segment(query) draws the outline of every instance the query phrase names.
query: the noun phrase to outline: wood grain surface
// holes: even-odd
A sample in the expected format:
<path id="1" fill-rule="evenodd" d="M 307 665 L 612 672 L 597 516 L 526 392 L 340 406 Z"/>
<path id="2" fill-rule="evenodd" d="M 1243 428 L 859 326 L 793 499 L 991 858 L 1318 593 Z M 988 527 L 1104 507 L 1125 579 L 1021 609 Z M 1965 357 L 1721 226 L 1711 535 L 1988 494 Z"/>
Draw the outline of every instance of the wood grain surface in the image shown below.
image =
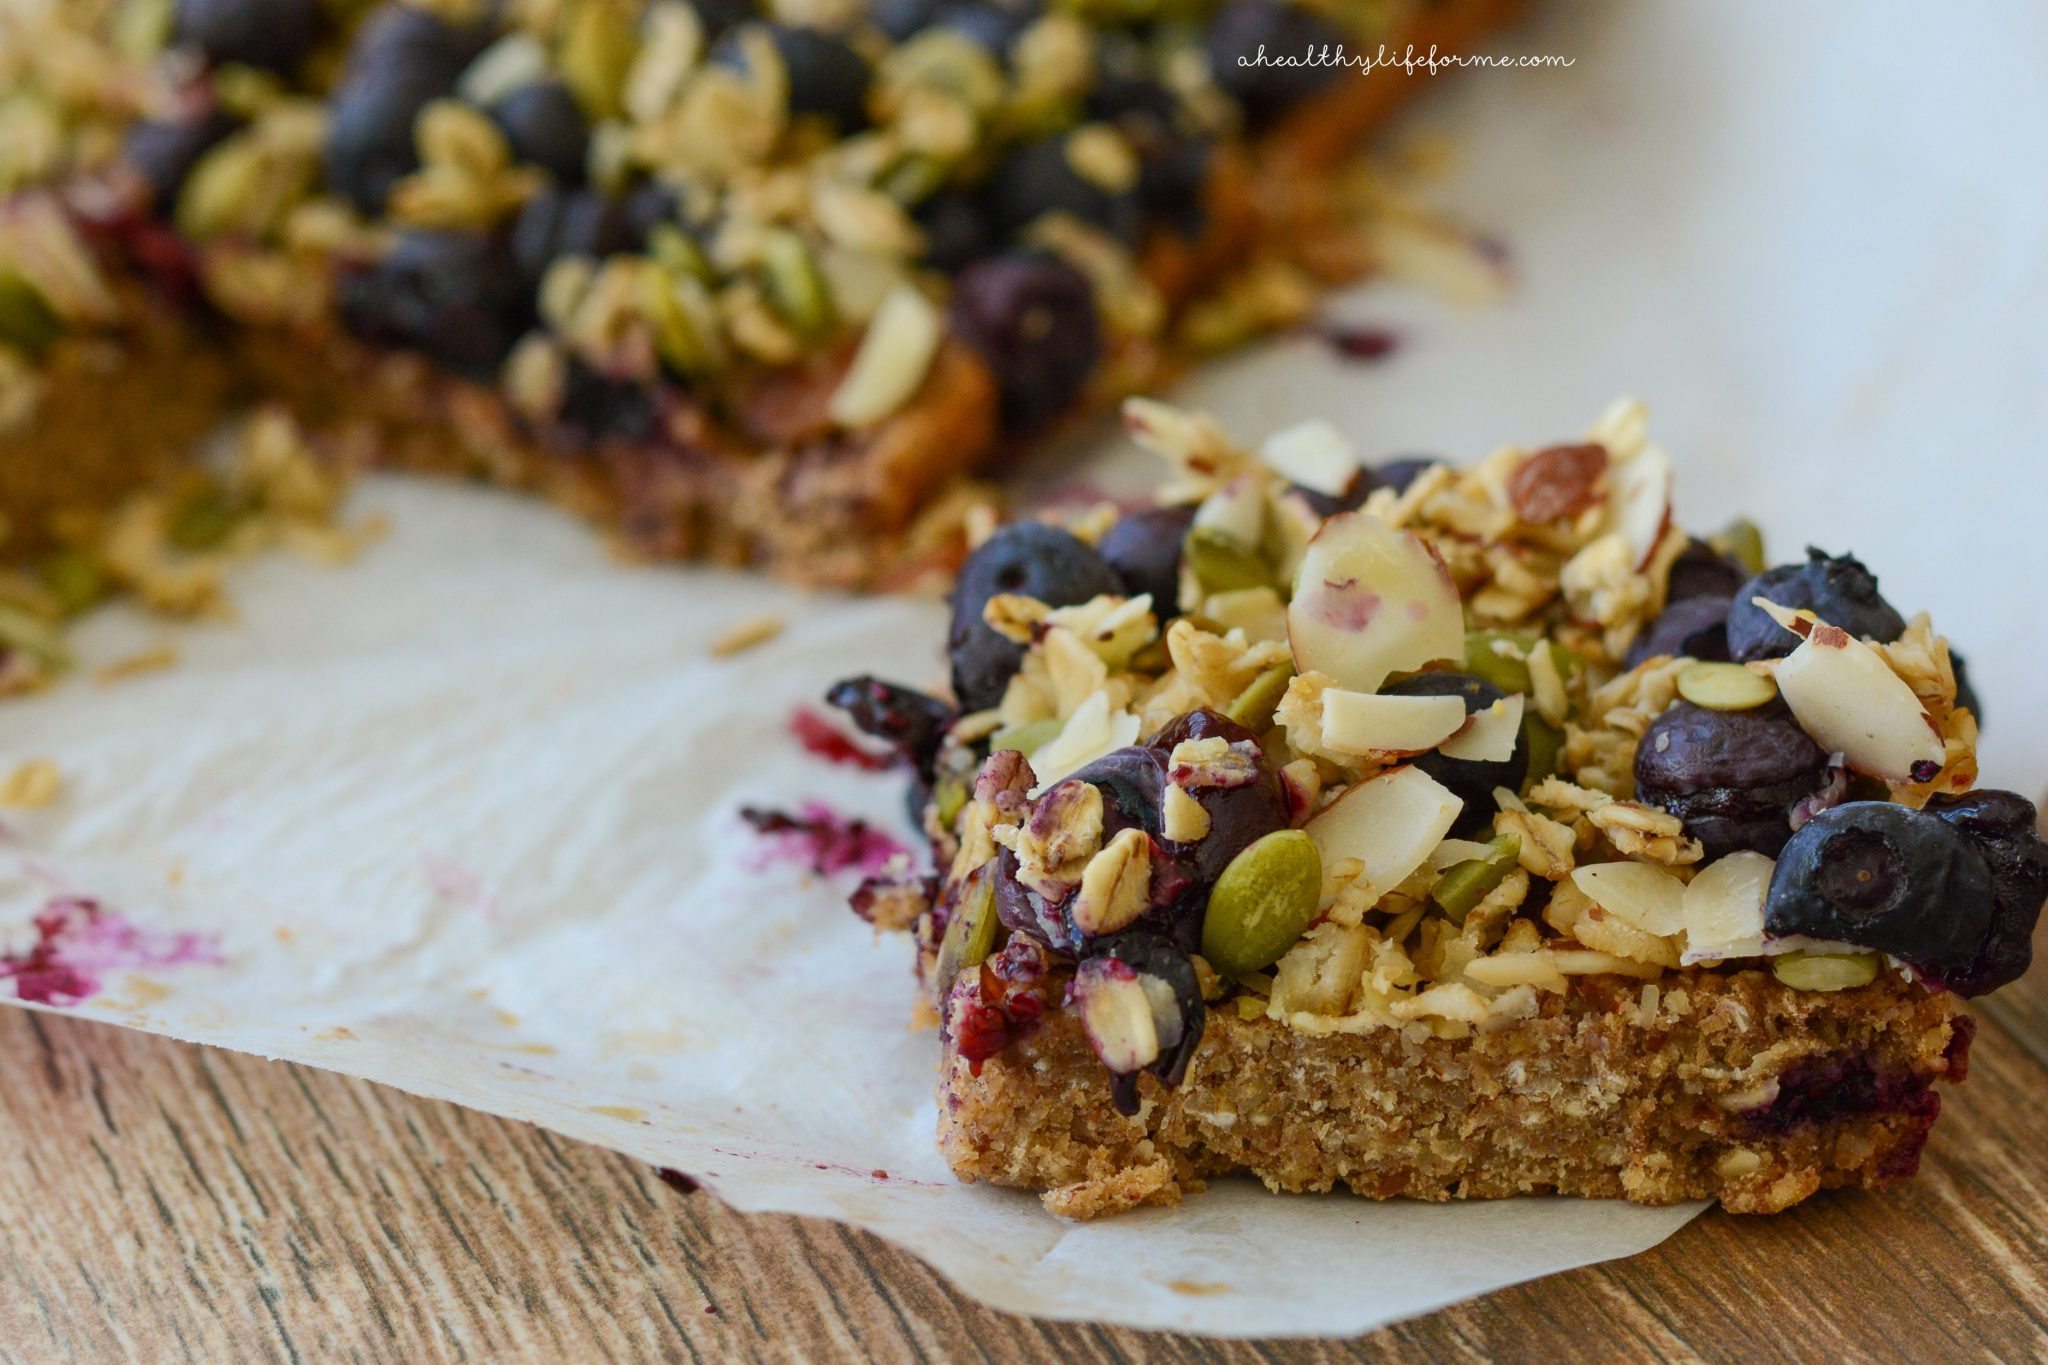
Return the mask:
<path id="1" fill-rule="evenodd" d="M 613 1360 L 1256 1361 L 1360 1359 L 2022 1359 L 2048 1357 L 2048 1155 L 2040 1115 L 2048 1090 L 2048 983 L 2039 975 L 1985 1004 L 1969 1083 L 1950 1092 L 1919 1180 L 1885 1195 L 1827 1195 L 1773 1219 L 1705 1215 L 1649 1254 L 1524 1285 L 1350 1342 L 1222 1342 L 1007 1317 L 966 1299 L 918 1260 L 869 1235 L 817 1220 L 732 1213 L 707 1192 L 679 1193 L 644 1165 L 533 1128 L 351 1079 L 50 1015 L 0 1008 L 0 1360 Z"/>

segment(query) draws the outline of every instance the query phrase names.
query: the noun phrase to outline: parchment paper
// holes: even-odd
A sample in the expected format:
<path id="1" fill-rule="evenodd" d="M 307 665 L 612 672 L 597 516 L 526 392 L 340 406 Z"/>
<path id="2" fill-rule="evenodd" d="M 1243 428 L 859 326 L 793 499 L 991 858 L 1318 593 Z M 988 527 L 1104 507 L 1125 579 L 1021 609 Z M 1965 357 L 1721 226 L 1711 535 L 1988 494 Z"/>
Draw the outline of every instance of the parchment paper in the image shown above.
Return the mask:
<path id="1" fill-rule="evenodd" d="M 0 953 L 61 970 L 0 981 L 73 1013 L 346 1071 L 531 1121 L 693 1174 L 738 1207 L 824 1214 L 883 1232 L 999 1308 L 1238 1335 L 1355 1332 L 1500 1285 L 1654 1245 L 1693 1213 L 1557 1200 L 1446 1207 L 1287 1197 L 1229 1184 L 1183 1206 L 1075 1229 L 1050 1219 L 1030 1197 L 955 1185 L 932 1150 L 932 1038 L 904 1029 L 912 986 L 903 943 L 877 940 L 842 908 L 847 884 L 763 853 L 736 809 L 816 800 L 901 830 L 897 784 L 817 762 L 785 736 L 789 712 L 850 670 L 933 681 L 943 613 L 932 603 L 807 598 L 743 576 L 617 567 L 585 532 L 543 509 L 487 492 L 379 480 L 358 501 L 393 516 L 392 538 L 341 572 L 268 559 L 236 579 L 239 623 L 173 631 L 112 611 L 83 630 L 87 677 L 0 710 L 0 764 L 54 757 L 68 780 L 54 807 L 8 815 L 0 853 Z M 1701 527 L 1749 508 L 1785 553 L 1808 537 L 1870 558 L 1901 606 L 1939 605 L 1937 621 L 1965 644 L 1991 716 L 1987 778 L 2035 790 L 2048 736 L 2023 710 L 2045 665 L 2032 589 L 2048 566 L 2038 539 L 2044 217 L 2038 188 L 1988 168 L 2042 165 L 2041 16 L 1953 17 L 1945 34 L 1859 10 L 1856 33 L 1759 5 L 1559 9 L 1504 46 L 1576 56 L 1571 71 L 1473 72 L 1424 116 L 1457 132 L 1471 159 L 1447 193 L 1509 243 L 1523 287 L 1501 307 L 1468 315 L 1397 289 L 1368 290 L 1340 306 L 1347 317 L 1396 327 L 1405 345 L 1382 366 L 1345 366 L 1302 339 L 1216 370 L 1184 392 L 1250 435 L 1308 415 L 1333 415 L 1374 455 L 1426 450 L 1471 459 L 1497 442 L 1571 435 L 1616 391 L 1645 393 L 1680 464 L 1680 514 Z M 183 655 L 178 668 L 100 687 L 88 670 L 167 636 Z M 711 659 L 707 644 L 733 622 L 768 611 L 788 621 L 784 637 L 731 660 Z M 1148 469 L 1107 438 L 1091 450 L 1090 481 L 1135 484 Z"/>

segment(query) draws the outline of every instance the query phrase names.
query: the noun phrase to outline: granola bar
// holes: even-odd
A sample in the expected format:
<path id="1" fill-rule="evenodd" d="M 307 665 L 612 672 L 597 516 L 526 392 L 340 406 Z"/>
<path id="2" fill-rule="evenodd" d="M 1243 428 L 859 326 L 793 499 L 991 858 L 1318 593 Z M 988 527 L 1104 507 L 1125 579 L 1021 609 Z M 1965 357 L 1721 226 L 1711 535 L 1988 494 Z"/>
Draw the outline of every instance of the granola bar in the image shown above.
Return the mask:
<path id="1" fill-rule="evenodd" d="M 1897 612 L 1861 561 L 1818 551 L 1773 567 L 1747 522 L 1699 539 L 1672 520 L 1673 464 L 1634 403 L 1617 403 L 1580 441 L 1497 451 L 1469 468 L 1419 461 L 1369 468 L 1330 423 L 1307 422 L 1246 450 L 1201 416 L 1133 399 L 1125 423 L 1171 470 L 1155 505 L 1002 527 L 968 557 L 953 595 L 950 700 L 861 677 L 832 692 L 860 727 L 894 744 L 920 785 L 938 876 L 863 887 L 855 907 L 914 933 L 928 1006 L 942 1022 L 939 1145 L 960 1178 L 1042 1190 L 1054 1212 L 1081 1218 L 1177 1199 L 1213 1175 L 1252 1174 L 1273 1188 L 1445 1200 L 1546 1192 L 1773 1212 L 1833 1185 L 1880 1186 L 1912 1173 L 1940 1105 L 1933 1084 L 1963 1079 L 1973 1024 L 1957 1002 L 2019 977 L 2048 887 L 2048 852 L 2026 799 L 1976 787 L 1976 702 L 1930 618 Z"/>
<path id="2" fill-rule="evenodd" d="M 1322 67 L 1247 64 L 1246 53 L 1467 42 L 1508 8 L 1507 0 L 1209 0 L 1042 5 L 1038 0 L 388 0 L 20 0 L 0 14 L 0 558 L 18 565 L 91 542 L 93 519 L 136 485 L 160 485 L 227 408 L 256 396 L 284 401 L 315 433 L 343 429 L 384 462 L 532 486 L 597 519 L 638 552 L 763 565 L 811 582 L 887 584 L 956 558 L 968 478 L 996 453 L 1082 409 L 1159 381 L 1196 354 L 1300 317 L 1322 283 L 1360 273 L 1372 254 L 1356 223 L 1363 188 L 1333 168 L 1414 81 Z"/>

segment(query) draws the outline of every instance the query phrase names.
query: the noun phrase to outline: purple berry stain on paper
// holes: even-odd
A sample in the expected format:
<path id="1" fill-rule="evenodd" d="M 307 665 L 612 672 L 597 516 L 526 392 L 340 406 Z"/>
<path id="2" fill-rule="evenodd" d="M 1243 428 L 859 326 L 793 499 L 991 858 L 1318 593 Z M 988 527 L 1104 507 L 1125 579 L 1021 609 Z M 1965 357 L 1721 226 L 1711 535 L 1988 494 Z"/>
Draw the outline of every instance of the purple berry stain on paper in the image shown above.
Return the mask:
<path id="1" fill-rule="evenodd" d="M 98 993 L 104 973 L 198 964 L 217 965 L 226 962 L 210 936 L 191 932 L 165 933 L 141 928 L 91 898 L 61 897 L 51 901 L 34 917 L 35 941 L 25 952 L 0 955 L 0 980 L 13 980 L 16 995 L 21 1001 L 62 1007 L 78 1004 Z"/>
<path id="2" fill-rule="evenodd" d="M 865 875 L 877 875 L 894 859 L 909 852 L 903 843 L 862 819 L 845 815 L 818 801 L 804 803 L 796 813 L 755 807 L 743 807 L 739 815 L 765 840 L 764 856 L 751 865 L 759 869 L 778 859 L 799 862 L 819 876 L 857 870 Z"/>

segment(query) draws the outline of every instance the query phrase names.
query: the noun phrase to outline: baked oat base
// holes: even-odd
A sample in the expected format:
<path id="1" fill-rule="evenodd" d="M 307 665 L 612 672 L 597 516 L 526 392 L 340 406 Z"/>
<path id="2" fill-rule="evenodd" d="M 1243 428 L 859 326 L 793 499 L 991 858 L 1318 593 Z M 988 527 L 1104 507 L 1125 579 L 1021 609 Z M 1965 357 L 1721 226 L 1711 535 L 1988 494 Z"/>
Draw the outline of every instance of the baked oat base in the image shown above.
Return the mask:
<path id="1" fill-rule="evenodd" d="M 1659 990 L 1625 978 L 1582 978 L 1567 996 L 1545 996 L 1538 1016 L 1456 1040 L 1419 1030 L 1317 1035 L 1215 1009 L 1185 1081 L 1173 1091 L 1144 1076 L 1138 1116 L 1126 1119 L 1112 1107 L 1108 1078 L 1070 1011 L 1054 1010 L 1030 1033 L 975 1069 L 947 1042 L 939 1092 L 940 1148 L 960 1179 L 1042 1191 L 1051 1211 L 1078 1220 L 1177 1200 L 1213 1176 L 1254 1175 L 1275 1192 L 1332 1191 L 1437 1201 L 1549 1193 L 1663 1204 L 1712 1198 L 1733 1212 L 1777 1212 L 1827 1187 L 1880 1187 L 1912 1174 L 1940 1104 L 1932 1084 L 1963 1079 L 1974 1024 L 1953 999 L 1887 975 L 1862 989 L 1826 994 L 1789 990 L 1763 971 L 1670 973 Z"/>

